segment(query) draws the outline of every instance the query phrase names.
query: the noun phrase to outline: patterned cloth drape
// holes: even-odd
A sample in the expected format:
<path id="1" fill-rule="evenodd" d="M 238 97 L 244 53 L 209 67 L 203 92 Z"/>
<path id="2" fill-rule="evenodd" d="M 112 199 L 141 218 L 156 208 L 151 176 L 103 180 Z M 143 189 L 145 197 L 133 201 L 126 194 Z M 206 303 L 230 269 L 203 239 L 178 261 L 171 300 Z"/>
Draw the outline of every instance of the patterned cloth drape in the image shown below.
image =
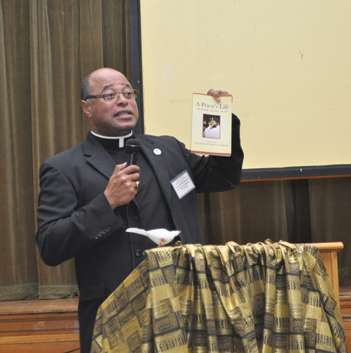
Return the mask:
<path id="1" fill-rule="evenodd" d="M 310 352 L 346 352 L 344 331 L 339 310 L 324 266 L 317 249 L 306 245 L 295 245 L 285 242 L 274 243 L 267 241 L 263 243 L 240 245 L 233 242 L 220 246 L 189 245 L 160 248 L 147 251 L 146 258 L 127 278 L 101 306 L 97 316 L 91 353 L 152 352 L 172 353 L 201 352 L 245 352 L 249 353 L 262 352 Z"/>

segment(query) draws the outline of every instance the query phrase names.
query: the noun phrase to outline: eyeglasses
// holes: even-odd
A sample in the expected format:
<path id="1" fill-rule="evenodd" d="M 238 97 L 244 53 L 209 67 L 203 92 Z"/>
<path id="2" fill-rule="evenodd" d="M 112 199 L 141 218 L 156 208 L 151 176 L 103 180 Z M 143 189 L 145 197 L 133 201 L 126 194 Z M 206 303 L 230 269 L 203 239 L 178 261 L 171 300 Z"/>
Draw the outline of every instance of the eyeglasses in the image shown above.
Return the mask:
<path id="1" fill-rule="evenodd" d="M 105 102 L 110 102 L 116 100 L 118 101 L 120 99 L 120 95 L 121 95 L 126 99 L 130 100 L 136 98 L 137 94 L 137 90 L 135 89 L 125 89 L 125 90 L 118 92 L 114 92 L 106 93 L 98 95 L 90 95 L 86 96 L 84 100 L 93 99 L 98 99 L 102 98 Z"/>

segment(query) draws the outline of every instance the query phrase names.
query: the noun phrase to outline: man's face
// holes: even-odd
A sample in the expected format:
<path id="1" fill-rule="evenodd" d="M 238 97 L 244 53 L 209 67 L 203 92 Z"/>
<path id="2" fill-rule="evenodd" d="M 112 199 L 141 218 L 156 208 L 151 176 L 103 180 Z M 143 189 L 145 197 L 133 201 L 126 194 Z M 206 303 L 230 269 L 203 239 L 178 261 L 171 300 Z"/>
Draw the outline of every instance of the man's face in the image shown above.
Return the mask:
<path id="1" fill-rule="evenodd" d="M 116 98 L 106 102 L 103 98 L 95 98 L 82 101 L 82 108 L 85 115 L 92 130 L 103 135 L 110 136 L 118 136 L 127 134 L 134 128 L 138 120 L 139 113 L 135 98 L 125 98 L 121 92 L 132 89 L 131 85 L 124 75 L 114 69 L 102 68 L 92 73 L 89 80 L 89 95 L 103 95 L 117 93 Z"/>

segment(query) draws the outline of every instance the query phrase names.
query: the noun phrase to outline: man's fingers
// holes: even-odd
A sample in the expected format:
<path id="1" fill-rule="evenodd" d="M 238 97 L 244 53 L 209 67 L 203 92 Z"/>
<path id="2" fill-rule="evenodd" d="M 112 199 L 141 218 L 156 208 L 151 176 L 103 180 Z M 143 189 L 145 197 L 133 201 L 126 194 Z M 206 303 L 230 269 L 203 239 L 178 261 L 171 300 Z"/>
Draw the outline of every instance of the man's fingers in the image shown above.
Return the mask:
<path id="1" fill-rule="evenodd" d="M 121 164 L 116 164 L 114 168 L 113 174 L 115 174 L 124 169 L 127 167 L 127 163 L 126 162 Z"/>
<path id="2" fill-rule="evenodd" d="M 220 102 L 220 98 L 226 96 L 231 96 L 232 98 L 232 94 L 229 92 L 224 90 L 220 90 L 210 89 L 209 91 L 208 89 L 207 95 L 209 95 L 213 97 L 216 101 L 216 102 Z"/>
<path id="3" fill-rule="evenodd" d="M 124 174 L 128 174 L 139 173 L 140 169 L 139 166 L 135 165 L 129 165 L 128 167 L 127 163 L 122 163 L 124 164 L 116 164 L 114 169 L 113 174 L 123 173 Z"/>
<path id="4" fill-rule="evenodd" d="M 124 187 L 128 189 L 124 189 L 127 191 L 128 190 L 132 192 L 135 192 L 138 188 L 138 182 L 136 181 L 127 181 L 124 185 L 126 186 Z"/>
<path id="5" fill-rule="evenodd" d="M 136 182 L 137 180 L 138 182 L 140 178 L 140 174 L 138 173 L 134 173 L 129 175 L 128 174 L 129 179 Z"/>
<path id="6" fill-rule="evenodd" d="M 211 89 L 209 90 L 208 90 L 207 94 L 215 97 L 226 96 L 232 96 L 230 92 L 223 90 L 219 90 Z"/>

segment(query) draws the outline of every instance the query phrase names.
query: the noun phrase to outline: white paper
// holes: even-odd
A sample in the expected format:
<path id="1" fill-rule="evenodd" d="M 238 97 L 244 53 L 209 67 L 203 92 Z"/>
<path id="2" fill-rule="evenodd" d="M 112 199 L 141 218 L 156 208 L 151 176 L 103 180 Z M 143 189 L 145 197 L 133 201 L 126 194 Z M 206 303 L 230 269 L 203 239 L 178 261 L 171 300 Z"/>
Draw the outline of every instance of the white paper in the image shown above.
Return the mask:
<path id="1" fill-rule="evenodd" d="M 181 233 L 179 230 L 175 230 L 171 231 L 168 230 L 163 228 L 153 229 L 147 231 L 143 229 L 139 228 L 128 228 L 125 232 L 132 233 L 142 235 L 147 237 L 159 246 L 162 242 L 162 245 L 165 245 L 169 243 L 177 236 Z"/>

